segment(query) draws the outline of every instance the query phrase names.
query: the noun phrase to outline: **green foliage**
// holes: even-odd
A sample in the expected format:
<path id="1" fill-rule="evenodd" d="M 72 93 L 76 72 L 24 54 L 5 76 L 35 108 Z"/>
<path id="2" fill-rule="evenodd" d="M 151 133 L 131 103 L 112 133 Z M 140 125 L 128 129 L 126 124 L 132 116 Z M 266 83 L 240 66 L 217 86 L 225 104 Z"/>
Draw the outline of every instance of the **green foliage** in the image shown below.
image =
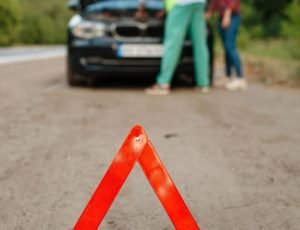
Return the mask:
<path id="1" fill-rule="evenodd" d="M 283 59 L 300 60 L 300 0 L 273 0 L 271 5 L 269 1 L 260 0 L 245 0 L 243 4 L 243 27 L 241 31 L 239 39 L 241 47 L 248 52 L 252 49 L 255 50 L 262 50 L 256 54 L 262 56 L 267 55 L 278 58 Z M 265 40 L 264 45 L 260 47 L 253 45 L 253 39 Z M 273 42 L 275 37 L 278 42 Z"/>
<path id="2" fill-rule="evenodd" d="M 246 53 L 251 54 L 262 57 L 277 59 L 279 59 L 283 61 L 297 61 L 297 63 L 300 59 L 300 54 L 299 49 L 296 48 L 300 46 L 300 41 L 292 40 L 293 39 L 288 40 L 284 39 L 270 39 L 268 40 L 251 40 L 251 45 L 247 46 L 244 50 Z"/>
<path id="3" fill-rule="evenodd" d="M 292 0 L 273 0 L 270 2 L 271 1 L 261 0 L 244 0 L 244 2 L 250 4 L 254 6 L 254 8 L 261 11 L 263 16 L 263 19 L 268 20 L 272 19 L 272 17 L 276 14 L 281 14 L 284 9 L 288 4 L 292 2 Z"/>
<path id="4" fill-rule="evenodd" d="M 19 37 L 19 42 L 27 44 L 45 44 L 64 43 L 66 39 L 66 26 L 71 14 L 67 8 L 66 1 L 58 0 L 45 1 L 35 0 L 23 0 L 21 5 L 23 13 L 22 22 L 22 26 Z"/>
<path id="5" fill-rule="evenodd" d="M 281 25 L 284 20 L 286 20 L 285 12 L 286 6 L 287 8 L 292 0 L 273 0 L 271 4 L 269 1 L 261 0 L 244 0 L 242 7 L 243 11 L 244 25 L 248 30 L 249 36 L 253 38 L 273 38 L 280 37 L 281 33 Z"/>
<path id="6" fill-rule="evenodd" d="M 18 2 L 15 0 L 7 0 L 5 1 L 0 1 L 0 45 L 9 45 L 13 43 L 16 39 L 18 34 L 20 19 L 19 15 L 20 15 L 19 11 Z"/>
<path id="7" fill-rule="evenodd" d="M 252 4 L 247 3 L 243 3 L 242 6 L 242 17 L 243 19 L 242 24 L 243 28 L 241 31 L 248 34 L 248 37 L 255 38 L 262 38 L 264 33 L 263 25 L 261 22 L 262 18 L 262 14 L 261 11 L 256 11 L 256 10 Z"/>
<path id="8" fill-rule="evenodd" d="M 249 46 L 251 38 L 250 38 L 249 34 L 246 29 L 245 27 L 241 27 L 239 31 L 238 41 L 238 45 L 241 49 L 245 49 Z"/>
<path id="9" fill-rule="evenodd" d="M 287 20 L 283 21 L 282 24 L 282 28 L 281 35 L 286 38 L 288 38 L 292 37 L 298 40 L 300 40 L 300 2 L 299 0 L 295 0 L 286 8 L 285 12 L 287 16 Z"/>

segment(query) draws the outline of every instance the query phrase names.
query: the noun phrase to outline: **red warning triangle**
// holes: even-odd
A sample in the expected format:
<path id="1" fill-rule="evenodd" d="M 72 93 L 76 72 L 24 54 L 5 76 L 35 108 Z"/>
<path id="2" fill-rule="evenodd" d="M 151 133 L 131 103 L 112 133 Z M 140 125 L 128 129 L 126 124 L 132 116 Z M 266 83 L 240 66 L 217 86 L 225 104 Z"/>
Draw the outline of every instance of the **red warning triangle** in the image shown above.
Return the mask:
<path id="1" fill-rule="evenodd" d="M 131 131 L 110 166 L 87 205 L 76 224 L 74 228 L 76 230 L 97 230 L 102 221 L 129 174 L 137 161 L 139 163 L 156 194 L 176 229 L 181 230 L 198 230 L 200 229 L 197 224 L 176 187 L 158 156 L 142 127 L 136 126 Z"/>

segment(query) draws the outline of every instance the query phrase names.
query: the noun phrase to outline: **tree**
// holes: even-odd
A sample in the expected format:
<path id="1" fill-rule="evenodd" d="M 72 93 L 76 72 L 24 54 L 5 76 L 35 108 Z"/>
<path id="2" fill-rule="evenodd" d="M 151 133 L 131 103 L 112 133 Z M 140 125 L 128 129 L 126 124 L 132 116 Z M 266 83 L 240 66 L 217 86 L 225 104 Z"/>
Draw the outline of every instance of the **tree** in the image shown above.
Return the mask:
<path id="1" fill-rule="evenodd" d="M 42 0 L 22 0 L 21 4 L 23 17 L 22 18 L 22 28 L 20 32 L 20 37 L 19 39 L 21 43 L 30 44 L 45 44 L 64 43 L 66 39 L 66 27 L 68 21 L 71 16 L 71 12 L 67 9 L 66 1 L 62 0 L 40 1 Z"/>
<path id="2" fill-rule="evenodd" d="M 11 45 L 17 38 L 20 26 L 20 9 L 17 0 L 8 0 L 4 1 L 0 1 L 0 45 Z"/>
<path id="3" fill-rule="evenodd" d="M 281 35 L 285 37 L 298 39 L 300 42 L 300 0 L 295 0 L 286 8 L 285 13 L 287 17 L 287 20 L 283 21 L 282 24 L 282 28 Z"/>
<path id="4" fill-rule="evenodd" d="M 264 0 L 244 0 L 243 2 L 245 7 L 248 11 L 246 13 L 248 12 L 245 19 L 245 24 L 249 27 L 250 33 L 256 37 L 277 37 L 281 35 L 281 26 L 283 21 L 287 19 L 286 12 L 286 8 L 290 5 L 293 0 L 272 0 L 272 2 Z M 249 15 L 249 9 L 251 10 Z"/>

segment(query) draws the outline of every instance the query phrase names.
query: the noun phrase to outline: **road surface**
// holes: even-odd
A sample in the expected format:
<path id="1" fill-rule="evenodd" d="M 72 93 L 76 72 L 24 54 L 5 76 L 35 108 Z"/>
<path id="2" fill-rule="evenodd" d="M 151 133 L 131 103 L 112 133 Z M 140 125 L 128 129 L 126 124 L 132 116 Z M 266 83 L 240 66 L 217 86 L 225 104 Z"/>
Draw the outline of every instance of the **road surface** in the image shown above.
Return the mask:
<path id="1" fill-rule="evenodd" d="M 104 84 L 90 88 L 69 88 L 65 82 L 65 61 L 63 57 L 49 59 L 26 62 L 12 62 L 0 65 L 0 230 L 23 229 L 59 230 L 72 229 L 88 200 L 132 127 L 138 123 L 143 126 L 191 211 L 202 229 L 213 230 L 281 230 L 285 229 L 298 230 L 300 225 L 300 96 L 298 92 L 270 89 L 258 84 L 251 84 L 248 91 L 235 93 L 222 90 L 213 90 L 211 94 L 202 95 L 190 88 L 176 87 L 171 95 L 163 97 L 147 96 L 142 92 L 147 83 L 135 84 L 132 78 L 121 84 Z M 173 229 L 172 225 L 138 165 L 132 172 L 103 222 L 101 229 L 134 230 Z M 122 80 L 116 77 L 114 81 Z"/>

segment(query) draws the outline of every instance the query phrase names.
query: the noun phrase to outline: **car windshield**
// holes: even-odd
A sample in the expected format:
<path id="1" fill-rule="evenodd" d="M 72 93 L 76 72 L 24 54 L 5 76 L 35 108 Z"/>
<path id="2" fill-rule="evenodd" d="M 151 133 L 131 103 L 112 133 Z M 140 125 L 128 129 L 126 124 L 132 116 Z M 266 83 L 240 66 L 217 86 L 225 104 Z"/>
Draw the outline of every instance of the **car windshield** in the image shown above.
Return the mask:
<path id="1" fill-rule="evenodd" d="M 137 10 L 140 1 L 138 0 L 99 0 L 87 6 L 86 11 L 86 13 L 97 13 L 109 10 L 116 10 L 120 11 L 127 10 Z M 146 4 L 146 8 L 150 10 L 159 10 L 163 8 L 163 2 L 160 0 L 147 0 Z"/>

